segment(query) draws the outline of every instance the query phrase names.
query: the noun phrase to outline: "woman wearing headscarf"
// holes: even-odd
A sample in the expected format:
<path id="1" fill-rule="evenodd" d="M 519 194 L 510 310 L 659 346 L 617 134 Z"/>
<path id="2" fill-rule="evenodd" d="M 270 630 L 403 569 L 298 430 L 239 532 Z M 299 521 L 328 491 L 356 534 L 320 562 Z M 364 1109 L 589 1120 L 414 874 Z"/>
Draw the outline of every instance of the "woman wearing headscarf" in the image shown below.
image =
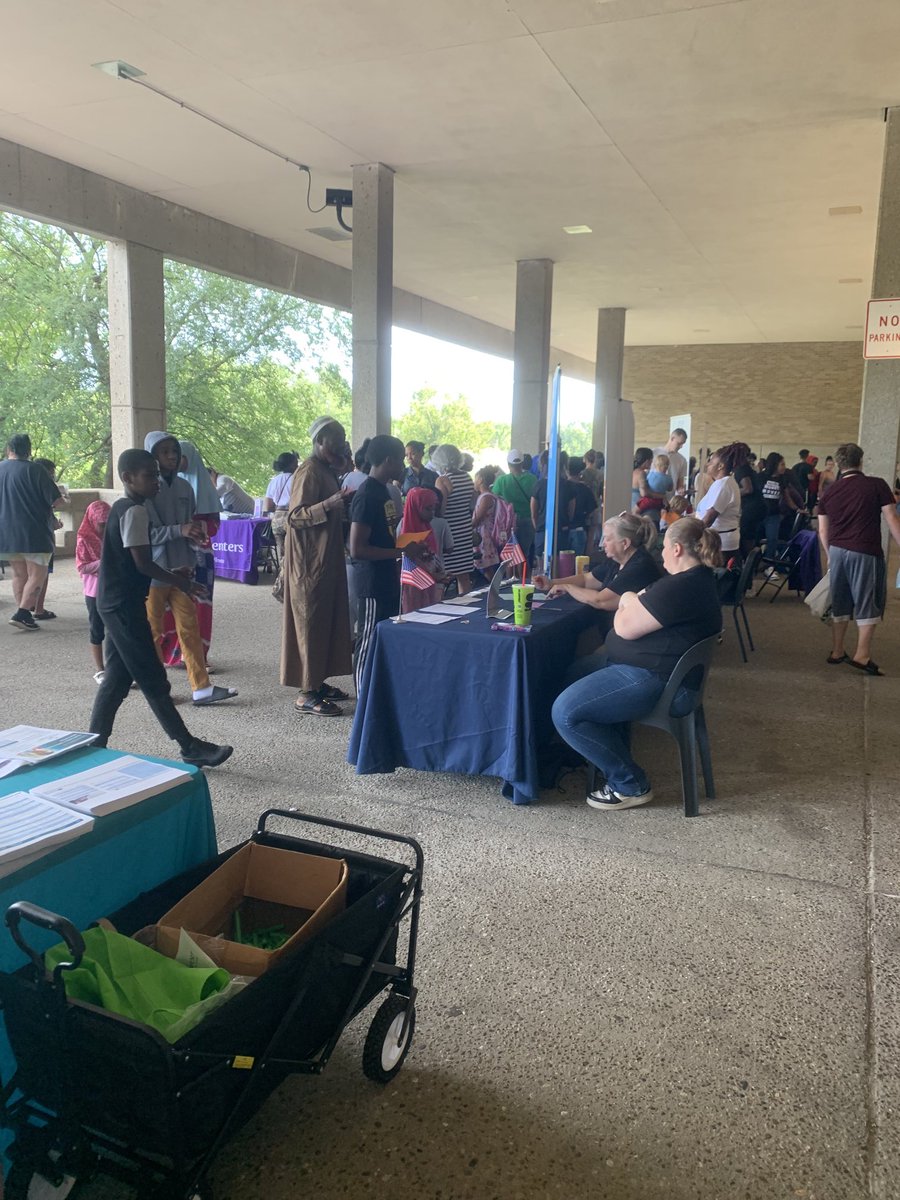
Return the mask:
<path id="1" fill-rule="evenodd" d="M 444 576 L 436 566 L 439 547 L 431 523 L 435 515 L 438 498 L 434 489 L 415 487 L 408 490 L 401 523 L 398 527 L 398 545 L 403 545 L 403 535 L 413 535 L 413 540 L 424 543 L 435 559 L 434 564 L 429 564 L 426 569 L 430 575 L 437 577 L 433 586 L 421 590 L 409 584 L 401 584 L 401 614 L 413 612 L 439 601 L 443 593 L 443 586 L 440 581 Z"/>
<path id="2" fill-rule="evenodd" d="M 442 444 L 435 449 L 433 459 L 438 475 L 436 486 L 443 496 L 443 508 L 442 515 L 449 525 L 454 544 L 454 549 L 445 556 L 444 569 L 447 575 L 456 578 L 459 593 L 464 594 L 470 590 L 472 573 L 474 569 L 474 536 L 472 522 L 475 500 L 474 486 L 471 477 L 460 469 L 461 455 L 457 447 L 450 444 Z"/>
<path id="3" fill-rule="evenodd" d="M 197 613 L 198 626 L 204 651 L 207 658 L 211 640 L 213 610 L 214 558 L 211 542 L 219 527 L 220 521 L 219 497 L 195 443 L 185 439 L 180 439 L 182 455 L 179 477 L 190 484 L 195 496 L 195 514 L 193 519 L 204 524 L 207 535 L 206 544 L 193 546 L 195 555 L 194 580 L 206 588 L 206 596 L 193 598 Z M 164 664 L 168 667 L 183 667 L 183 661 L 172 612 L 167 610 L 164 620 L 161 648 Z"/>
<path id="4" fill-rule="evenodd" d="M 99 499 L 88 505 L 76 536 L 75 560 L 77 569 L 82 578 L 89 623 L 89 638 L 95 670 L 93 678 L 98 685 L 102 684 L 104 675 L 103 643 L 105 635 L 105 628 L 102 617 L 98 613 L 96 604 L 103 539 L 111 505 Z"/>

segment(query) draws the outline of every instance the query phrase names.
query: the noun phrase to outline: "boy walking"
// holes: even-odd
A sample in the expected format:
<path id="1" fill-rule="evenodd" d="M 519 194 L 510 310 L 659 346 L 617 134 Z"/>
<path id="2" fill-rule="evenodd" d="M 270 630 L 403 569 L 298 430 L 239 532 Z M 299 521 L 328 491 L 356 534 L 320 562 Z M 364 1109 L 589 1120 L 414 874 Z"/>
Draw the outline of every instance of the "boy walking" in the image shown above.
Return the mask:
<path id="1" fill-rule="evenodd" d="M 168 736 L 178 742 L 183 760 L 191 765 L 211 767 L 221 764 L 234 752 L 231 746 L 206 742 L 191 735 L 172 702 L 166 672 L 158 656 L 147 617 L 146 600 L 151 580 L 157 580 L 186 598 L 203 592 L 203 588 L 184 575 L 174 575 L 152 560 L 149 521 L 145 502 L 157 494 L 160 486 L 158 466 L 154 458 L 145 450 L 131 449 L 119 456 L 117 467 L 126 494 L 112 505 L 104 535 L 98 581 L 97 608 L 106 629 L 105 675 L 97 693 L 90 720 L 90 732 L 98 734 L 97 746 L 106 747 L 117 712 L 135 681 Z"/>
<path id="2" fill-rule="evenodd" d="M 196 502 L 192 486 L 177 475 L 182 459 L 181 443 L 173 435 L 164 431 L 154 431 L 145 437 L 145 449 L 157 461 L 160 476 L 158 494 L 147 504 L 154 561 L 171 573 L 191 578 L 196 562 L 194 546 L 203 544 L 206 536 L 203 526 L 193 520 Z M 184 590 L 154 578 L 147 599 L 147 617 L 158 649 L 163 635 L 166 606 L 171 608 L 195 706 L 212 705 L 236 696 L 236 689 L 211 685 L 194 602 Z"/>

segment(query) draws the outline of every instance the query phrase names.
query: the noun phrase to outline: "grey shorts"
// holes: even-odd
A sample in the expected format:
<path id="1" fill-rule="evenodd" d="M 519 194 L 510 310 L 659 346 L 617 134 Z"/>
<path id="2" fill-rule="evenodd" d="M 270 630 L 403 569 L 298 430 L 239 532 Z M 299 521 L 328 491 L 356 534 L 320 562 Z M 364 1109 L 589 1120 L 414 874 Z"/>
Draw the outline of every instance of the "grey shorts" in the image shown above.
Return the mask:
<path id="1" fill-rule="evenodd" d="M 828 553 L 828 560 L 832 605 L 832 619 L 836 621 L 848 621 L 854 618 L 859 625 L 876 624 L 882 619 L 886 602 L 886 572 L 884 558 L 832 546 Z"/>

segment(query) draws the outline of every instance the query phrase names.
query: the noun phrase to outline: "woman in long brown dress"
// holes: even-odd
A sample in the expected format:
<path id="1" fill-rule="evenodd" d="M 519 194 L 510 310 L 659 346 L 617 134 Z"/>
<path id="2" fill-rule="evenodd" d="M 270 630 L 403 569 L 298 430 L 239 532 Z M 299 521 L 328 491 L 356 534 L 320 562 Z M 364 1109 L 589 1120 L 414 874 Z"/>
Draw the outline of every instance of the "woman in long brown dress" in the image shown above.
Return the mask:
<path id="1" fill-rule="evenodd" d="M 281 684 L 300 689 L 295 705 L 297 713 L 330 716 L 343 714 L 335 701 L 350 699 L 347 693 L 325 682 L 330 678 L 352 674 L 351 638 L 343 534 L 344 499 L 333 467 L 342 462 L 346 435 L 342 425 L 328 417 L 320 418 L 312 425 L 313 453 L 294 473 L 288 512 L 284 564 L 284 611 L 281 668 Z"/>

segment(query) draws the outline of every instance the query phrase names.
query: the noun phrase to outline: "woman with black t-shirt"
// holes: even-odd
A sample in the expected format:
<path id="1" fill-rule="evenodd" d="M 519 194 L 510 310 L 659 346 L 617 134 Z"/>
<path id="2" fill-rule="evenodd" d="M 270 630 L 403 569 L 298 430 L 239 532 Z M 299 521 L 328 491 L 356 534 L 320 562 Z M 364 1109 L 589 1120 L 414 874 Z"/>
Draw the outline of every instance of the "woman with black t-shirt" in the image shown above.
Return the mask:
<path id="1" fill-rule="evenodd" d="M 549 590 L 551 599 L 556 595 L 567 594 L 581 603 L 598 609 L 605 617 L 604 629 L 612 628 L 612 615 L 618 607 L 621 595 L 627 591 L 640 591 L 660 577 L 660 570 L 647 548 L 657 543 L 658 531 L 651 519 L 624 513 L 606 520 L 603 527 L 603 539 L 604 560 L 590 572 L 583 575 L 551 579 L 542 575 L 534 575 L 535 585 L 542 590 Z"/>
<path id="2" fill-rule="evenodd" d="M 606 783 L 587 797 L 588 805 L 603 810 L 622 809 L 645 804 L 653 798 L 648 776 L 631 756 L 625 728 L 629 722 L 650 712 L 658 701 L 678 660 L 692 645 L 722 631 L 721 611 L 712 567 L 720 564 L 720 537 L 696 518 L 686 517 L 674 523 L 665 534 L 663 561 L 667 575 L 640 593 L 628 592 L 621 596 L 611 632 L 606 639 L 608 665 L 570 686 L 556 699 L 551 716 L 562 738 L 604 774 Z"/>

